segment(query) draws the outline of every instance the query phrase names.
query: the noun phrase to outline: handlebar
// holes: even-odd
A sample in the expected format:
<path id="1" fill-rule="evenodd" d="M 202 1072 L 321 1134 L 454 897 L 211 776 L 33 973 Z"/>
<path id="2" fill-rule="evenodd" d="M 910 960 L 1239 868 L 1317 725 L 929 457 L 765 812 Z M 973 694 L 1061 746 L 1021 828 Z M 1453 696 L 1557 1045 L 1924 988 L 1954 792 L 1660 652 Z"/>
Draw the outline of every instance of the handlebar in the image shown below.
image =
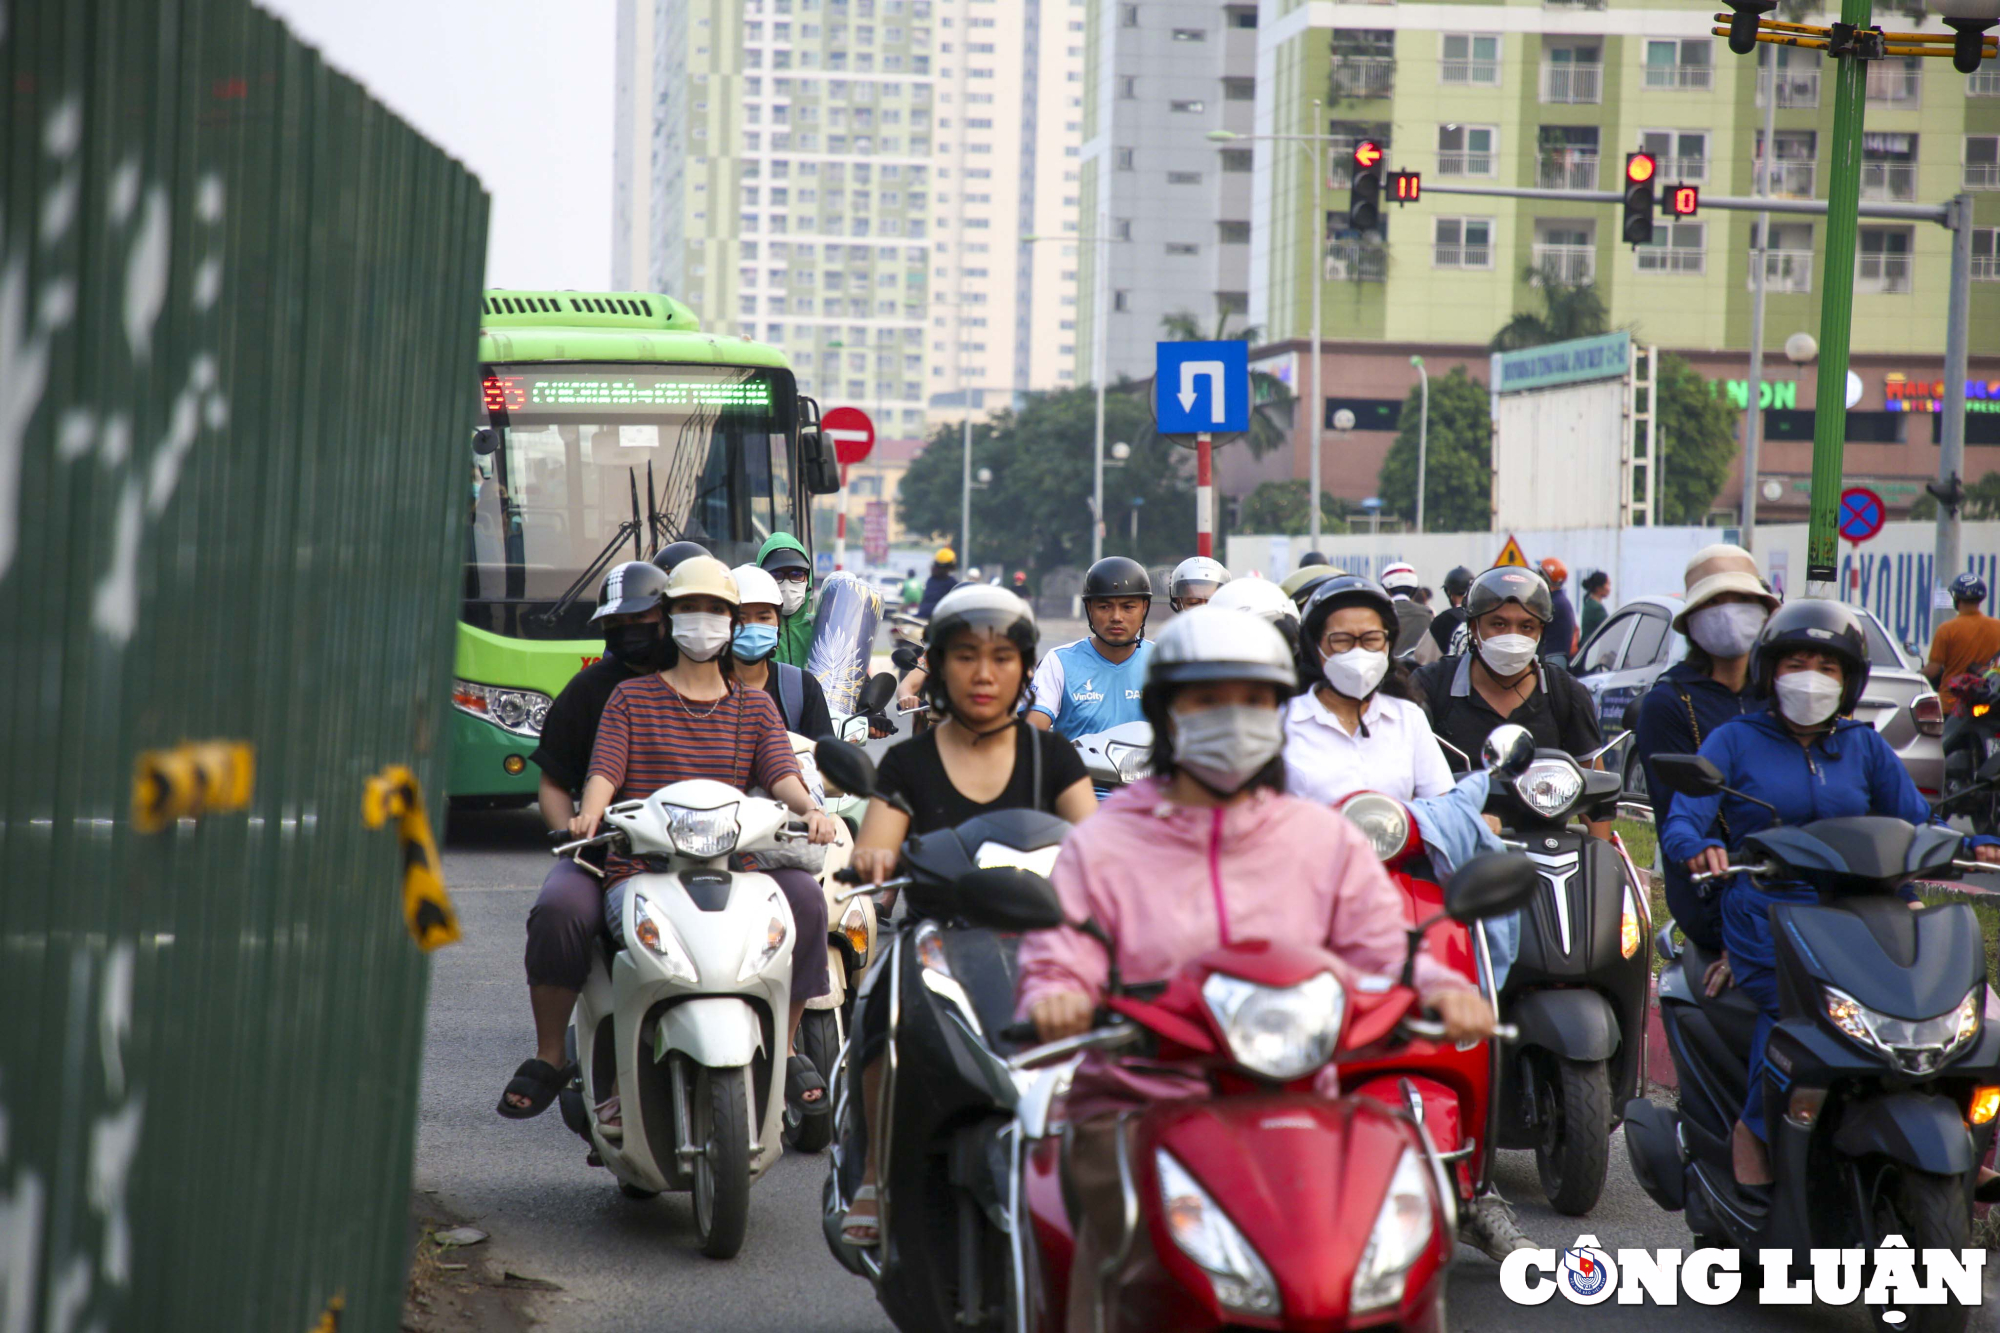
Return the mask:
<path id="1" fill-rule="evenodd" d="M 1136 1042 L 1143 1033 L 1135 1024 L 1121 1022 L 1043 1044 L 1022 1052 L 1006 1061 L 1011 1071 L 1026 1071 L 1086 1050 L 1099 1049 L 1113 1049 Z"/>
<path id="2" fill-rule="evenodd" d="M 1400 1025 L 1403 1031 L 1408 1035 L 1432 1041 L 1446 1041 L 1446 1030 L 1443 1023 L 1433 1020 L 1421 1018 L 1405 1018 Z M 1495 1023 L 1492 1039 L 1506 1041 L 1517 1041 L 1520 1035 L 1518 1027 L 1511 1024 Z"/>
<path id="3" fill-rule="evenodd" d="M 1765 871 L 1766 867 L 1759 864 L 1732 864 L 1717 872 L 1696 872 L 1691 874 L 1690 883 L 1700 884 L 1733 877 L 1738 874 L 1747 872 L 1755 876 Z"/>
<path id="4" fill-rule="evenodd" d="M 622 838 L 623 834 L 617 830 L 609 830 L 585 839 L 575 840 L 558 845 L 552 849 L 552 855 L 559 858 L 566 855 L 570 855 L 583 848 L 595 846 L 608 846 L 614 841 Z"/>
<path id="5" fill-rule="evenodd" d="M 878 884 L 865 884 L 836 895 L 834 901 L 840 903 L 856 897 L 867 896 L 900 889 L 909 885 L 912 881 L 907 875 L 890 879 Z M 841 872 L 837 872 L 835 878 L 839 880 Z"/>

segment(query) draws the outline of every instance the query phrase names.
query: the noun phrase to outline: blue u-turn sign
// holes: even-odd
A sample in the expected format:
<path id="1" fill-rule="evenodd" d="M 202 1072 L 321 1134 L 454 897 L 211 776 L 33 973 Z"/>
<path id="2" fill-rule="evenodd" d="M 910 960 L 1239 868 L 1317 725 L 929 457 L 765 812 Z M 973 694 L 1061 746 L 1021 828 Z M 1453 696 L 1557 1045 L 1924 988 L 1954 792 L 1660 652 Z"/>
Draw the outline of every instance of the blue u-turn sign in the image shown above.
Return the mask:
<path id="1" fill-rule="evenodd" d="M 1249 430 L 1251 404 L 1246 341 L 1162 342 L 1157 344 L 1155 392 L 1158 429 L 1162 434 L 1237 433 Z"/>

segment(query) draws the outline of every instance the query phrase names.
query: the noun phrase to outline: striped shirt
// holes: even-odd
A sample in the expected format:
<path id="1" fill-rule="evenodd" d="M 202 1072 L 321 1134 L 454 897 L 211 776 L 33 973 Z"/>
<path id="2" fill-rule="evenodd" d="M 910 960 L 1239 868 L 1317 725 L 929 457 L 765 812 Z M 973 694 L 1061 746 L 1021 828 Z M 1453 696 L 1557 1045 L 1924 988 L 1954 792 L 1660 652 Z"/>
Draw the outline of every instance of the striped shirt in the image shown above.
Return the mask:
<path id="1" fill-rule="evenodd" d="M 643 798 L 674 782 L 708 778 L 745 791 L 754 786 L 769 791 L 783 778 L 801 773 L 776 704 L 765 690 L 749 690 L 731 681 L 727 697 L 718 701 L 686 701 L 655 673 L 620 682 L 605 706 L 588 770 L 589 776 L 606 778 L 614 786 L 614 801 Z M 638 861 L 613 855 L 606 866 L 608 881 L 639 872 Z"/>

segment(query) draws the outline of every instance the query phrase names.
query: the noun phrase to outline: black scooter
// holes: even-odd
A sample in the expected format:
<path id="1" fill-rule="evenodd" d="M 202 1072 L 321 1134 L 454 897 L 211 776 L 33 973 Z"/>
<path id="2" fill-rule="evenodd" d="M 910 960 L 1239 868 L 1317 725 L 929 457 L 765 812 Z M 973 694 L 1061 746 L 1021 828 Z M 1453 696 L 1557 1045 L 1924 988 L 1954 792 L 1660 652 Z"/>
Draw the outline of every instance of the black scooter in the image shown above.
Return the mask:
<path id="1" fill-rule="evenodd" d="M 1010 1221 L 1021 1146 L 1014 1125 L 1018 1088 L 1006 1059 L 1017 1047 L 1004 1033 L 1013 1025 L 1017 932 L 1061 924 L 1061 912 L 1041 875 L 1071 825 L 1050 813 L 1006 809 L 913 839 L 903 848 L 903 875 L 880 887 L 859 886 L 855 894 L 899 888 L 904 906 L 872 984 L 888 996 L 888 1031 L 880 1125 L 866 1125 L 859 1064 L 853 1040 L 833 1089 L 835 1138 L 823 1199 L 823 1231 L 836 1260 L 873 1283 L 885 1314 L 901 1330 L 1012 1328 L 1020 1258 Z M 865 1250 L 849 1246 L 839 1234 L 869 1151 L 876 1155 L 881 1244 Z M 873 776 L 846 756 L 827 755 L 821 766 L 844 791 L 872 791 Z"/>
<path id="2" fill-rule="evenodd" d="M 1570 826 L 1572 818 L 1606 818 L 1621 793 L 1622 776 L 1585 767 L 1612 744 L 1579 759 L 1557 749 L 1536 749 L 1527 729 L 1509 723 L 1494 729 L 1484 746 L 1484 762 L 1493 775 L 1487 810 L 1501 819 L 1506 838 L 1535 864 L 1543 885 L 1522 912 L 1520 948 L 1500 994 L 1499 1011 L 1522 1035 L 1508 1050 L 1497 1097 L 1495 1134 L 1500 1148 L 1535 1150 L 1539 1179 L 1552 1208 L 1567 1215 L 1587 1214 L 1601 1196 L 1608 1168 L 1609 1136 L 1619 1120 L 1617 1108 L 1642 1091 L 1650 966 L 1646 896 L 1632 885 L 1618 846 Z"/>
<path id="3" fill-rule="evenodd" d="M 1957 709 L 1945 722 L 1942 740 L 1944 755 L 1944 793 L 1937 806 L 1940 815 L 1968 817 L 1977 833 L 1990 835 L 2000 831 L 2000 684 L 1983 677 L 1960 693 Z"/>
<path id="4" fill-rule="evenodd" d="M 1731 1136 L 1748 1088 L 1748 1052 L 1759 1010 L 1735 987 L 1709 998 L 1701 981 L 1712 957 L 1690 943 L 1675 952 L 1664 929 L 1660 947 L 1674 961 L 1659 977 L 1661 1016 L 1681 1087 L 1678 1108 L 1637 1099 L 1626 1105 L 1626 1139 L 1636 1179 L 1664 1209 L 1684 1210 L 1697 1247 L 1873 1249 L 1889 1235 L 1900 1235 L 1919 1258 L 1927 1247 L 1960 1251 L 1969 1245 L 1972 1185 L 2000 1103 L 2000 1034 L 1984 1024 L 1985 958 L 1981 923 L 1962 903 L 1913 911 L 1893 892 L 1908 880 L 1952 869 L 1963 839 L 1951 829 L 1862 815 L 1771 828 L 1744 837 L 1724 875 L 1809 884 L 1821 894 L 1820 904 L 1781 904 L 1771 908 L 1781 1015 L 1768 1043 L 1763 1097 L 1775 1185 L 1745 1188 L 1733 1178 Z M 1730 792 L 1713 763 L 1695 755 L 1659 755 L 1652 765 L 1662 784 L 1692 796 Z M 1967 1327 L 1968 1308 L 1950 1304 L 1912 1306 L 1899 1333 L 1959 1333 Z"/>

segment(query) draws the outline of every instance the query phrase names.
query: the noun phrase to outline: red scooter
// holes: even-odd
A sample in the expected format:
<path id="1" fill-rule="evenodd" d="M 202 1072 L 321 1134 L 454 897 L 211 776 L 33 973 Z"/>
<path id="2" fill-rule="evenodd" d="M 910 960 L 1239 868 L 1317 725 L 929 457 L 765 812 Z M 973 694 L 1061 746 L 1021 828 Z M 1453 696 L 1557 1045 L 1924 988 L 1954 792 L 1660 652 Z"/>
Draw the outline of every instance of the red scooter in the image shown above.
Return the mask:
<path id="1" fill-rule="evenodd" d="M 1321 949 L 1251 941 L 1210 950 L 1159 987 L 1108 986 L 1108 1026 L 1021 1052 L 1008 1063 L 1018 1072 L 1017 1123 L 1025 1151 L 1016 1208 L 1027 1215 L 1032 1242 L 1016 1249 L 1019 1328 L 1060 1329 L 1072 1282 L 1095 1282 L 1105 1330 L 1211 1330 L 1246 1326 L 1326 1332 L 1387 1326 L 1410 1333 L 1444 1333 L 1444 1279 L 1456 1242 L 1456 1194 L 1427 1124 L 1405 1100 L 1317 1091 L 1322 1073 L 1383 1060 L 1403 1045 L 1427 1068 L 1443 1029 L 1419 1016 L 1408 964 L 1400 981 L 1360 975 Z M 1208 1080 L 1212 1097 L 1158 1102 L 1127 1118 L 1117 1144 L 1128 1218 L 1122 1246 L 1096 1273 L 1072 1273 L 1074 1230 L 1062 1183 L 1062 1142 L 1050 1108 L 1063 1079 L 1053 1064 L 1086 1049 L 1141 1048 L 1151 1065 L 1174 1067 Z M 1479 858 L 1459 870 L 1442 899 L 1453 920 L 1465 922 L 1515 909 L 1537 884 L 1532 863 L 1512 854 Z M 1410 930 L 1413 950 L 1440 913 Z"/>

